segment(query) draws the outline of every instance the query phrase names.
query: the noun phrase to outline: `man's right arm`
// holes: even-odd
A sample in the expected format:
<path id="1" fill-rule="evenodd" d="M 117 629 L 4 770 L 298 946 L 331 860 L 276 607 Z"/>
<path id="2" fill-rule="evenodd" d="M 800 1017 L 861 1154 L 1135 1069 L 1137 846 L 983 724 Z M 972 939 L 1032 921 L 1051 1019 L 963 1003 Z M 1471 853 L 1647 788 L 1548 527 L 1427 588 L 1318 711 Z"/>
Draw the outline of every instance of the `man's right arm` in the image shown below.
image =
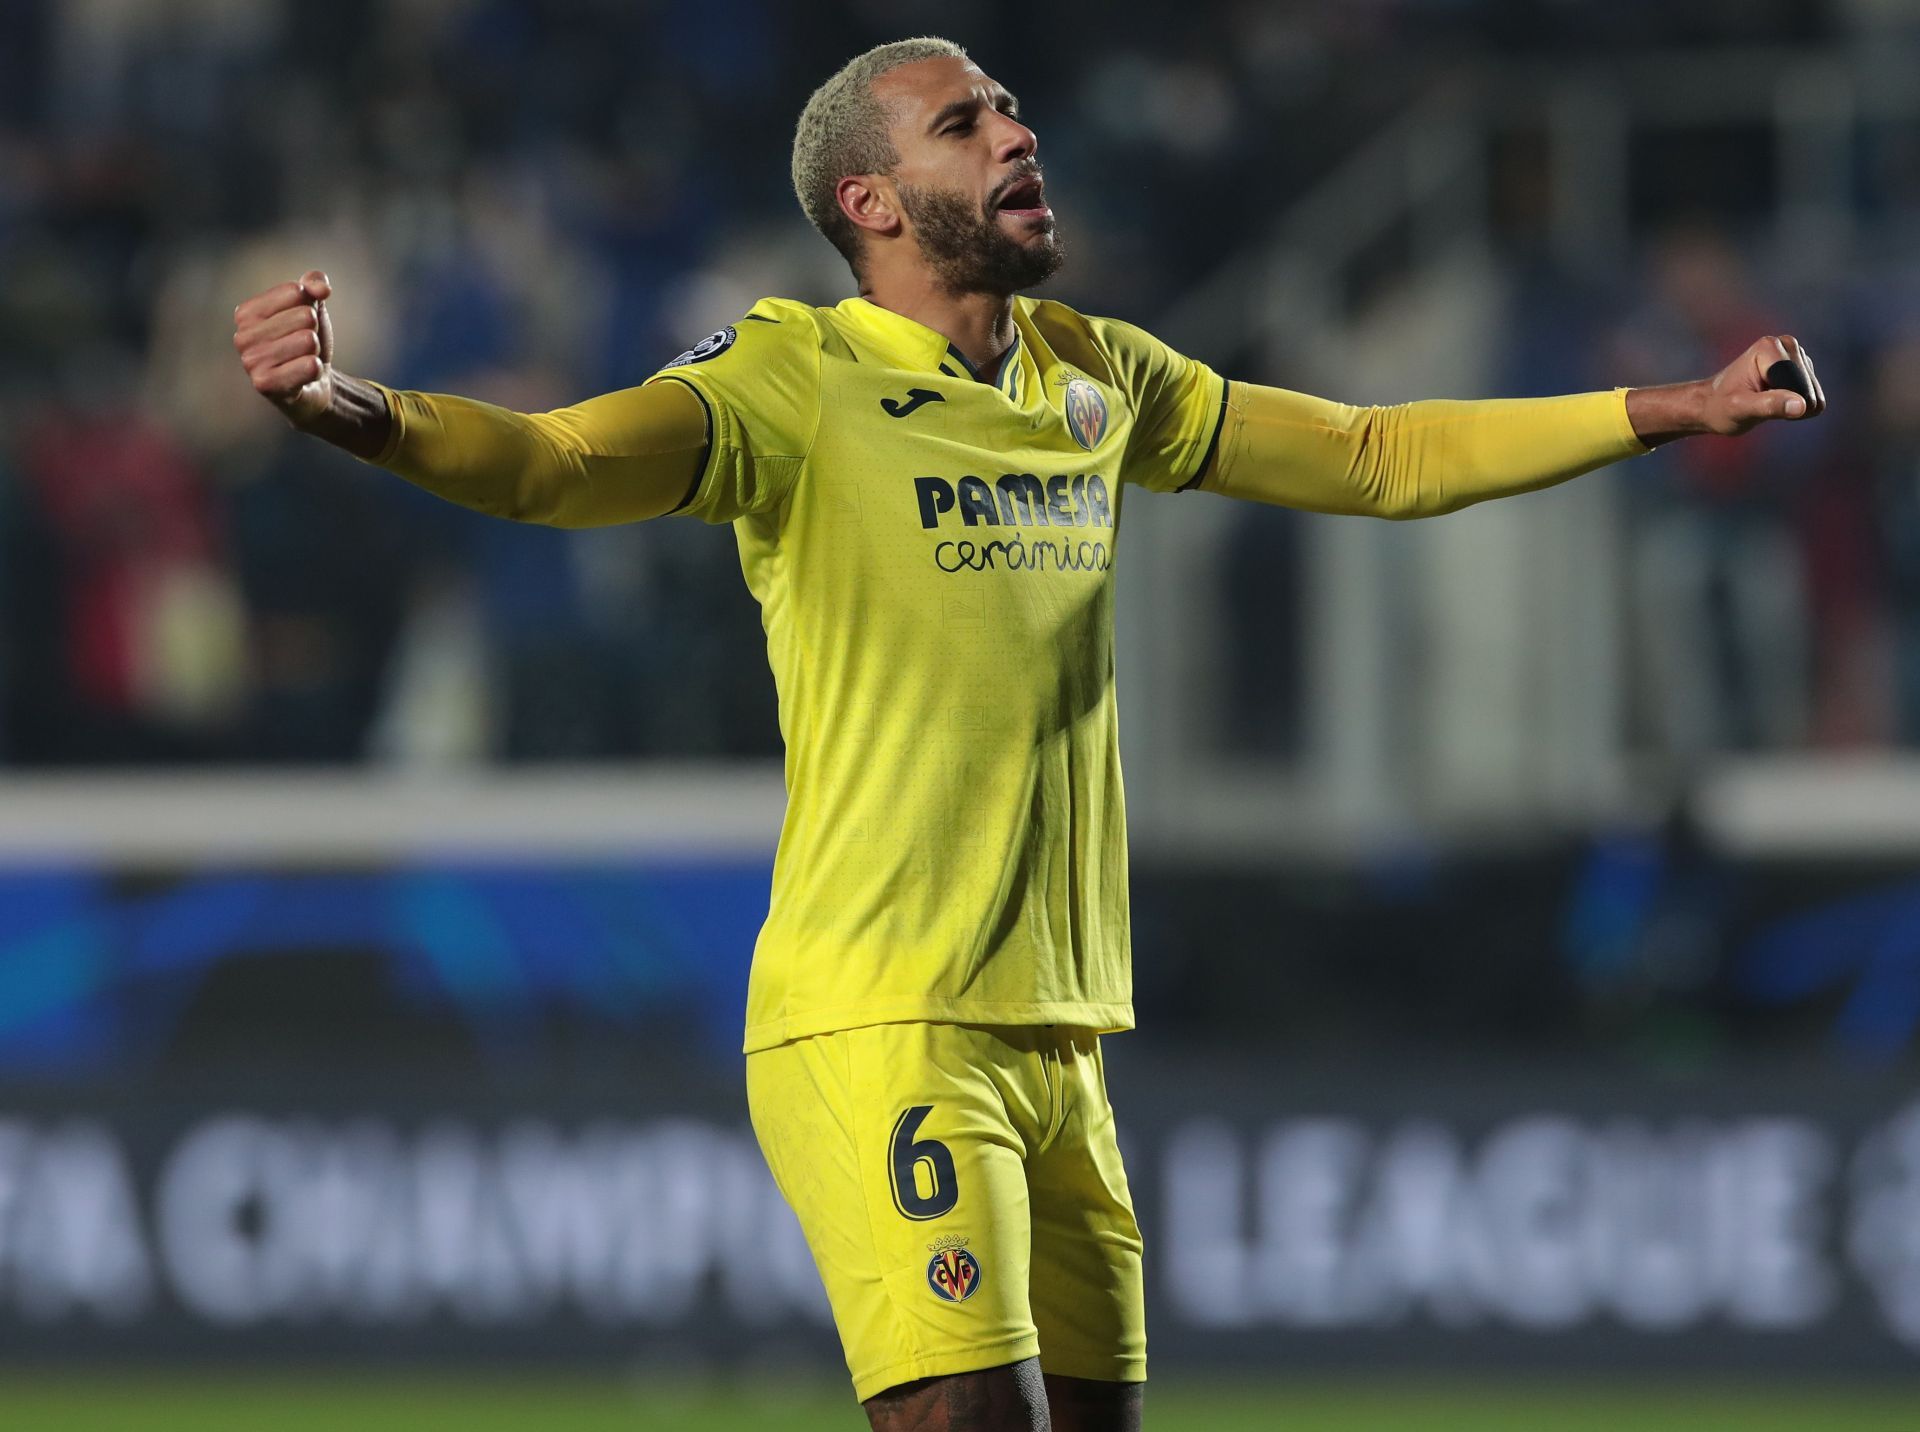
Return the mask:
<path id="1" fill-rule="evenodd" d="M 515 520 L 574 528 L 628 522 L 670 513 L 685 503 L 705 470 L 709 437 L 706 405 L 683 383 L 662 383 L 608 395 L 548 414 L 524 414 L 462 398 L 394 391 L 335 370 L 326 301 L 332 290 L 324 274 L 315 271 L 250 298 L 235 309 L 235 346 L 256 390 L 276 405 L 294 426 L 462 506 Z"/>

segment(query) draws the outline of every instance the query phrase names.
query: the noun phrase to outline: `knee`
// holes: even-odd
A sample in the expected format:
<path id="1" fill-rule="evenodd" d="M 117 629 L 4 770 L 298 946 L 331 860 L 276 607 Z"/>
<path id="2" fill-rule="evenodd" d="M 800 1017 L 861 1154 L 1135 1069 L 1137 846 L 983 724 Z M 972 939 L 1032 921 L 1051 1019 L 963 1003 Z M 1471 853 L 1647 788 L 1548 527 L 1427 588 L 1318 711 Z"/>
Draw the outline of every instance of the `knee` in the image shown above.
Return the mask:
<path id="1" fill-rule="evenodd" d="M 1001 1367 L 921 1379 L 879 1392 L 863 1404 L 874 1432 L 999 1432 L 1049 1432 L 1048 1393 L 1037 1357 Z"/>
<path id="2" fill-rule="evenodd" d="M 1051 1432 L 1141 1432 L 1144 1384 L 1103 1381 L 1053 1375 L 1044 1378 L 1051 1419 Z"/>

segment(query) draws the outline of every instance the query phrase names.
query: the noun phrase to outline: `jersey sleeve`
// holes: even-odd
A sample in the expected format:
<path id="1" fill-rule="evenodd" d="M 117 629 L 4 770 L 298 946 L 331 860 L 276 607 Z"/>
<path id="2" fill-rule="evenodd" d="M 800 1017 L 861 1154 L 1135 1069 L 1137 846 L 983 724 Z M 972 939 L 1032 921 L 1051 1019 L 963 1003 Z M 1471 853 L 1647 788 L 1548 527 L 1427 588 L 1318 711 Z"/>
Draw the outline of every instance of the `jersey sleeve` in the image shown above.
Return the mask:
<path id="1" fill-rule="evenodd" d="M 1225 416 L 1225 381 L 1204 364 L 1179 353 L 1138 327 L 1112 319 L 1089 319 L 1096 339 L 1107 357 L 1112 373 L 1134 412 L 1133 423 L 1120 478 L 1159 491 L 1176 491 L 1195 485 L 1208 464 Z"/>
<path id="2" fill-rule="evenodd" d="M 1229 496 L 1318 512 L 1404 519 L 1445 514 L 1486 500 L 1545 488 L 1648 450 L 1628 419 L 1625 389 L 1547 398 L 1419 401 L 1390 407 L 1357 407 L 1263 385 L 1233 383 L 1229 399 L 1229 418 L 1217 459 L 1206 474 L 1205 489 Z"/>
<path id="3" fill-rule="evenodd" d="M 522 413 L 458 396 L 398 391 L 371 384 L 385 401 L 390 423 L 389 441 L 372 461 L 433 494 L 478 512 L 513 520 L 573 528 L 644 520 L 673 510 L 691 491 L 706 458 L 709 424 L 700 403 L 683 389 L 626 389 L 548 413 Z"/>
<path id="4" fill-rule="evenodd" d="M 820 349 L 815 323 L 805 305 L 762 299 L 742 320 L 709 336 L 654 374 L 646 383 L 677 382 L 690 388 L 706 407 L 709 437 L 707 461 L 699 479 L 678 512 L 718 524 L 777 507 L 792 490 L 820 423 Z"/>

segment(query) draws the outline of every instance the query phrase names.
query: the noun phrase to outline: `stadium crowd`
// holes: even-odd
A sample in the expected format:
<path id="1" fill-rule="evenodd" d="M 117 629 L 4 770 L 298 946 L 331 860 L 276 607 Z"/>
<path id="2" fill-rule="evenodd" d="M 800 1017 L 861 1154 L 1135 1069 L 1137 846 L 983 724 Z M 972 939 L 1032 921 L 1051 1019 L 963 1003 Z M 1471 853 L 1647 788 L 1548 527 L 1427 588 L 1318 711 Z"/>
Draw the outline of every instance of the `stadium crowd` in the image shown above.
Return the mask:
<path id="1" fill-rule="evenodd" d="M 682 522 L 566 535 L 473 518 L 291 434 L 249 391 L 225 340 L 235 299 L 313 264 L 332 272 L 341 366 L 387 381 L 536 408 L 631 384 L 766 292 L 832 302 L 846 292 L 845 271 L 798 217 L 785 177 L 789 126 L 813 81 L 873 40 L 925 28 L 968 41 L 1034 114 L 1074 256 L 1058 292 L 1075 304 L 1148 322 L 1422 87 L 1489 47 L 1592 53 L 1659 23 L 1672 41 L 1848 38 L 1860 24 L 1920 24 L 1893 0 L 1632 7 L 1425 0 L 1100 8 L 1099 18 L 1007 4 L 848 4 L 830 12 L 751 0 L 343 0 L 321 12 L 280 0 L 0 0 L 0 761 L 18 765 L 229 760 L 414 762 L 771 752 L 772 694 L 729 535 Z M 1818 433 L 1785 445 L 1692 443 L 1634 471 L 1624 600 L 1634 608 L 1647 739 L 1675 752 L 1920 741 L 1920 344 L 1920 309 L 1893 269 L 1842 293 L 1801 329 L 1839 401 Z M 1556 343 L 1593 356 L 1573 378 L 1597 386 L 1708 371 L 1776 320 L 1729 215 L 1675 225 L 1689 195 L 1654 193 L 1635 266 L 1612 292 L 1522 307 L 1511 364 Z M 1881 161 L 1915 166 L 1920 138 Z"/>

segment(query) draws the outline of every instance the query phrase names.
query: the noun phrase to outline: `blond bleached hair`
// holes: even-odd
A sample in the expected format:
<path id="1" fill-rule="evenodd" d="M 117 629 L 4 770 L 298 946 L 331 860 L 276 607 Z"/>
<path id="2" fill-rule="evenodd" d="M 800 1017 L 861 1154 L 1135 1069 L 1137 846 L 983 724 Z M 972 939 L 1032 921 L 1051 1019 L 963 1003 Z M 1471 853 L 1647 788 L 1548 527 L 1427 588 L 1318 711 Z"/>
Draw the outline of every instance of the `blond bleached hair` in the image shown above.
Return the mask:
<path id="1" fill-rule="evenodd" d="M 847 261 L 858 278 L 861 268 L 860 232 L 839 207 L 835 191 L 839 180 L 850 175 L 889 172 L 899 159 L 889 137 L 889 115 L 871 91 L 874 80 L 894 69 L 923 60 L 945 57 L 967 58 L 963 47 L 940 37 L 922 36 L 879 45 L 853 58 L 814 92 L 800 115 L 794 138 L 791 171 L 794 190 L 809 219 Z"/>

